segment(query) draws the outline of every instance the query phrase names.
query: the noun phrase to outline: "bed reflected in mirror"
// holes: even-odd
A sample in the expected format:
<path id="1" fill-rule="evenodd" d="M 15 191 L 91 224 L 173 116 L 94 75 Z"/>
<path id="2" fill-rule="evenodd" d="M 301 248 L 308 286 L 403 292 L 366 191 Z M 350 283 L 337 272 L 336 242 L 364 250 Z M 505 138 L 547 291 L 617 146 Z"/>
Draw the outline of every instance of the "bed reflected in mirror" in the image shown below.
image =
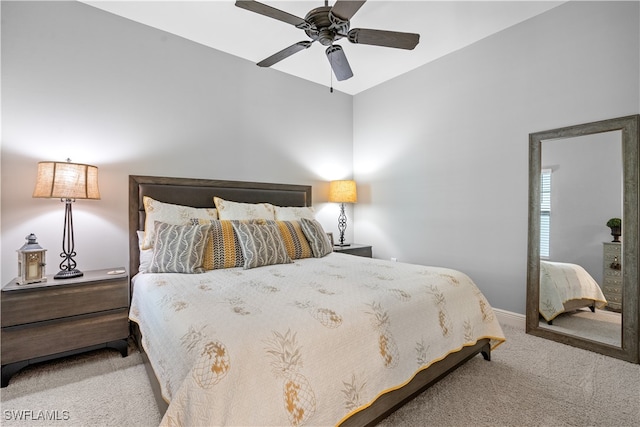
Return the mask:
<path id="1" fill-rule="evenodd" d="M 640 116 L 635 115 L 529 134 L 529 239 L 528 244 L 526 332 L 534 335 L 637 363 L 640 359 L 638 340 L 639 311 L 638 306 L 638 259 L 639 247 L 638 224 L 639 138 Z M 612 218 L 622 218 L 622 237 L 617 241 L 607 223 Z"/>
<path id="2" fill-rule="evenodd" d="M 620 299 L 622 280 L 621 274 L 614 278 L 608 276 L 611 270 L 605 267 L 611 263 L 609 242 L 613 239 L 605 222 L 614 217 L 622 218 L 623 201 L 622 138 L 620 130 L 576 137 L 545 140 L 541 142 L 540 277 L 540 326 L 557 332 L 576 336 L 621 347 L 622 319 Z M 621 244 L 617 242 L 617 249 L 619 257 Z"/>

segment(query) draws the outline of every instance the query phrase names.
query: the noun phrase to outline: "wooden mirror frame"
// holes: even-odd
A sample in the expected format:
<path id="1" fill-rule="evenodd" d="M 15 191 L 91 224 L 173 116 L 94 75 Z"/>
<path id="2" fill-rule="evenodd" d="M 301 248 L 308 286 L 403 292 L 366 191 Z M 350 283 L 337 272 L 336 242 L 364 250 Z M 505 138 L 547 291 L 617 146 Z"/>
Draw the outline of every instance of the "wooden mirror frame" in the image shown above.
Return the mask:
<path id="1" fill-rule="evenodd" d="M 638 268 L 640 255 L 639 246 L 639 229 L 640 115 L 628 116 L 533 133 L 529 134 L 529 189 L 527 287 L 526 318 L 526 333 L 635 363 L 640 363 L 639 343 L 640 335 L 639 281 Z M 541 327 L 539 323 L 540 222 L 541 145 L 542 141 L 596 134 L 621 130 L 623 166 L 623 225 L 622 230 L 623 258 L 622 345 L 619 347 L 572 335 L 565 334 Z"/>

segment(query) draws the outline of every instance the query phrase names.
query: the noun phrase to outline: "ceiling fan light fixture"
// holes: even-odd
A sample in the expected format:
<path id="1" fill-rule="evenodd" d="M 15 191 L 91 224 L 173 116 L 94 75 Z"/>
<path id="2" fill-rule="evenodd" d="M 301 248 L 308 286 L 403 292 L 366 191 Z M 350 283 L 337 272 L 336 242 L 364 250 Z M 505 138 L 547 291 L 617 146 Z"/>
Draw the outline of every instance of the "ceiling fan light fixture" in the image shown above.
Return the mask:
<path id="1" fill-rule="evenodd" d="M 345 54 L 341 46 L 339 45 L 332 45 L 327 48 L 325 52 L 329 60 L 332 69 L 338 81 L 346 80 L 352 77 L 353 73 Z"/>

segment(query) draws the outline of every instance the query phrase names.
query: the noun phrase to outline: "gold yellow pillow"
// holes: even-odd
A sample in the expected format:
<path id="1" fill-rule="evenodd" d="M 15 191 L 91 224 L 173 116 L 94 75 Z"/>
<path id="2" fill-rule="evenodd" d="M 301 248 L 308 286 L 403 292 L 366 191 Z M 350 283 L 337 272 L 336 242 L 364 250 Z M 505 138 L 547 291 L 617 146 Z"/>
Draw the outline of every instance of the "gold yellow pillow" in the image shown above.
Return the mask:
<path id="1" fill-rule="evenodd" d="M 306 238 L 299 221 L 266 221 L 269 223 L 274 223 L 278 228 L 281 234 L 288 254 L 291 259 L 300 259 L 313 257 L 313 252 Z"/>
<path id="2" fill-rule="evenodd" d="M 201 225 L 210 224 L 209 237 L 204 250 L 204 255 L 203 266 L 205 270 L 211 270 L 238 267 L 242 267 L 245 261 L 243 256 L 241 247 L 233 227 L 233 222 L 239 221 L 223 220 L 216 220 L 198 219 L 194 218 L 191 223 Z"/>

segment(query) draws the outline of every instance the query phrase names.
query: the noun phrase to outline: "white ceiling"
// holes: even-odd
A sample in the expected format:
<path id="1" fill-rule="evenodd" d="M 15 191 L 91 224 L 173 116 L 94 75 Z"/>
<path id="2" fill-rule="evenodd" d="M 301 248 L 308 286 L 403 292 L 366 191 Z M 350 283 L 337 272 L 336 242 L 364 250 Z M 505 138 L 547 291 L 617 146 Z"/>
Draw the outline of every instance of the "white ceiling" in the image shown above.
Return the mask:
<path id="1" fill-rule="evenodd" d="M 420 42 L 413 51 L 355 44 L 343 39 L 337 43 L 343 47 L 354 74 L 353 78 L 340 82 L 332 78 L 330 66 L 324 52 L 325 47 L 318 43 L 276 64 L 270 68 L 327 86 L 333 85 L 334 89 L 353 95 L 418 67 L 557 6 L 566 1 L 506 1 L 410 0 L 406 1 L 368 0 L 351 20 L 351 28 L 369 28 L 416 33 L 420 34 Z M 253 62 L 257 62 L 299 41 L 309 40 L 305 33 L 291 25 L 236 7 L 233 0 L 198 0 L 194 1 L 142 0 L 81 0 L 85 3 L 132 20 L 182 37 Z M 303 18 L 309 10 L 324 5 L 324 0 L 284 1 L 263 0 L 261 2 Z"/>

